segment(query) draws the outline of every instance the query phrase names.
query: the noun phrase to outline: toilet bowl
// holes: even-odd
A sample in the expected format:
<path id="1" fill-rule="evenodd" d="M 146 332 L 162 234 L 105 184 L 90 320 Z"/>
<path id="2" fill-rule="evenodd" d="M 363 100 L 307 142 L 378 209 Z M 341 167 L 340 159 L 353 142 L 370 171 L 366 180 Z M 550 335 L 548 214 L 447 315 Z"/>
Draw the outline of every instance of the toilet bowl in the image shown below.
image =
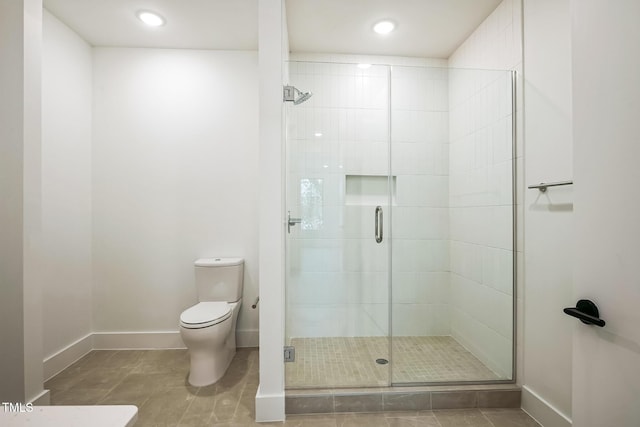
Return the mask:
<path id="1" fill-rule="evenodd" d="M 182 339 L 190 354 L 190 363 L 189 384 L 198 387 L 206 386 L 217 382 L 224 374 L 236 353 L 236 324 L 241 305 L 244 272 L 244 260 L 240 258 L 202 258 L 195 261 L 195 281 L 198 297 L 198 303 L 184 310 L 180 316 L 180 332 Z"/>
<path id="2" fill-rule="evenodd" d="M 215 383 L 224 375 L 236 352 L 235 328 L 241 301 L 230 303 L 222 301 L 211 301 L 201 302 L 183 311 L 180 317 L 180 333 L 184 343 L 189 350 L 190 358 L 190 371 L 188 381 L 191 385 L 198 387 L 206 386 Z"/>

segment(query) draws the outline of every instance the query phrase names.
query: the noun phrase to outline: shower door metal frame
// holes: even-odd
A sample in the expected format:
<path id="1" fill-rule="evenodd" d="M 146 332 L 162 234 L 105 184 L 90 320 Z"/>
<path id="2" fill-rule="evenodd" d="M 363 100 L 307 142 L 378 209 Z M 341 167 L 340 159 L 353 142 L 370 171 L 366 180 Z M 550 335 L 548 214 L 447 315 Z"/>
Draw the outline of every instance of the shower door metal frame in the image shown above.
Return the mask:
<path id="1" fill-rule="evenodd" d="M 517 181 L 517 119 L 517 101 L 516 97 L 517 91 L 517 74 L 515 70 L 503 70 L 510 74 L 511 114 L 511 165 L 512 231 L 512 309 L 512 366 L 511 379 L 456 381 L 422 382 L 393 382 L 394 361 L 393 352 L 393 333 L 392 324 L 393 318 L 392 313 L 393 277 L 391 265 L 389 269 L 389 281 L 390 285 L 389 296 L 389 326 L 390 338 L 389 342 L 390 366 L 390 376 L 391 386 L 404 387 L 476 385 L 507 384 L 515 384 L 517 380 L 517 320 L 518 316 L 517 307 L 517 279 L 518 275 L 517 250 Z M 390 101 L 389 106 L 389 136 L 390 140 L 389 165 L 389 180 L 392 180 L 391 158 L 392 154 L 391 123 L 392 106 Z M 393 67 L 390 65 L 389 97 L 391 101 Z M 393 265 L 393 260 L 390 253 L 390 261 Z M 389 240 L 390 247 L 394 239 Z M 389 234 L 393 232 L 392 226 Z M 434 68 L 432 67 L 419 67 L 423 68 Z"/>
<path id="2" fill-rule="evenodd" d="M 392 167 L 392 97 L 393 66 L 382 64 L 387 68 L 388 94 L 387 114 L 388 126 L 387 142 L 388 146 L 387 158 L 388 162 L 387 173 L 387 204 L 389 208 L 386 216 L 388 220 L 387 242 L 387 275 L 388 299 L 387 303 L 388 313 L 388 351 L 389 357 L 387 386 L 395 386 L 410 387 L 440 385 L 478 385 L 501 384 L 515 384 L 517 380 L 517 322 L 518 318 L 517 305 L 517 279 L 518 275 L 517 246 L 518 237 L 517 232 L 518 223 L 517 206 L 517 197 L 518 193 L 517 182 L 517 120 L 516 107 L 517 103 L 516 94 L 517 75 L 515 71 L 509 71 L 511 79 L 511 198 L 512 236 L 511 240 L 512 266 L 512 325 L 511 379 L 456 381 L 420 382 L 393 382 L 394 363 L 393 348 L 393 263 L 392 252 L 393 248 L 392 205 L 393 172 Z M 287 175 L 285 187 L 286 191 L 285 200 L 289 198 L 289 183 Z M 288 169 L 288 158 L 289 154 L 285 145 L 285 162 Z M 289 250 L 286 243 L 286 261 L 288 264 Z M 287 267 L 286 272 L 286 281 L 289 273 Z M 288 316 L 285 316 L 285 322 L 288 322 Z M 285 138 L 288 145 L 288 134 Z M 359 387 L 369 387 L 367 384 Z M 419 67 L 423 68 L 435 68 L 433 67 Z M 288 303 L 285 307 L 288 311 Z M 285 244 L 287 239 L 285 234 Z"/>

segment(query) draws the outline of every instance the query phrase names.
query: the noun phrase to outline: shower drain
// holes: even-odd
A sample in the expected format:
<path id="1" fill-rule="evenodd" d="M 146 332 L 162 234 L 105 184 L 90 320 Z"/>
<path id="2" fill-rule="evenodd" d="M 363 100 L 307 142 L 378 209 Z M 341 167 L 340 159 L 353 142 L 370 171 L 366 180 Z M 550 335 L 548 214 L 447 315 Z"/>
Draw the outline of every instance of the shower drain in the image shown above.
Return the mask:
<path id="1" fill-rule="evenodd" d="M 378 364 L 383 365 L 387 364 L 389 363 L 387 359 L 381 358 L 377 358 L 375 362 Z"/>

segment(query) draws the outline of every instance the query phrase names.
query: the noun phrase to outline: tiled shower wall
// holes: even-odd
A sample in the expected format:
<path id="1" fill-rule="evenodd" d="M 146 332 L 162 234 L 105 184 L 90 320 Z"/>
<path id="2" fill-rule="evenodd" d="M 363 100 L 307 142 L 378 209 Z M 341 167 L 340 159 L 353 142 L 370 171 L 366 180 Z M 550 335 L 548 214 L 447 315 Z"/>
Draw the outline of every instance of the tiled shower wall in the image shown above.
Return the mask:
<path id="1" fill-rule="evenodd" d="M 512 345 L 513 267 L 512 146 L 511 73 L 502 71 L 451 70 L 450 155 L 450 223 L 451 335 L 500 376 L 509 377 L 511 372 Z"/>
<path id="2" fill-rule="evenodd" d="M 393 336 L 417 336 L 450 335 L 449 284 L 449 230 L 448 195 L 449 185 L 448 166 L 449 150 L 448 146 L 449 128 L 448 70 L 444 68 L 393 66 L 392 73 L 391 107 L 392 125 L 391 140 L 392 174 L 397 178 L 396 203 L 392 209 L 393 241 L 392 330 Z"/>
<path id="3" fill-rule="evenodd" d="M 392 121 L 392 173 L 395 177 L 396 189 L 393 210 L 393 335 L 452 335 L 501 376 L 510 377 L 512 364 L 512 325 L 511 280 L 513 276 L 510 251 L 512 247 L 511 186 L 511 102 L 500 105 L 487 103 L 489 98 L 498 95 L 507 102 L 511 93 L 510 72 L 480 72 L 476 69 L 514 70 L 521 72 L 521 8 L 519 0 L 505 0 L 447 61 L 382 57 L 370 60 L 361 56 L 348 57 L 318 54 L 294 54 L 291 58 L 306 61 L 393 63 L 391 99 Z M 319 299 L 308 298 L 309 307 L 303 307 L 296 298 L 301 289 L 293 289 L 289 295 L 290 313 L 287 336 L 337 336 L 322 331 L 321 323 L 332 323 L 332 318 L 320 319 L 327 311 L 312 315 L 318 306 Z M 423 132 L 437 129 L 439 107 L 418 105 L 439 90 L 425 77 L 416 77 L 421 73 L 439 72 L 435 69 L 448 67 L 474 69 L 451 71 L 440 79 L 449 92 L 441 100 L 446 100 L 447 128 L 434 134 L 446 135 L 442 153 L 430 152 L 428 158 L 422 154 L 427 150 L 439 149 L 437 141 Z M 372 295 L 377 305 L 366 307 L 378 320 L 372 329 L 383 334 L 388 320 L 385 283 L 374 286 L 363 281 L 360 294 Z M 346 322 L 339 328 L 354 334 L 372 335 Z M 369 218 L 363 217 L 361 224 L 367 237 L 373 226 L 373 213 Z M 517 163 L 522 164 L 521 135 L 517 129 Z M 311 290 L 323 299 L 322 285 L 335 286 L 322 281 Z M 315 329 L 305 327 L 304 317 L 317 321 Z M 443 170 L 432 169 L 434 158 L 443 161 Z M 522 241 L 519 237 L 516 254 L 522 260 Z M 450 216 L 442 217 L 436 212 L 450 209 Z M 355 291 L 336 284 L 342 293 Z M 418 171 L 410 169 L 419 164 L 424 168 Z M 411 191 L 409 196 L 402 195 L 404 190 Z M 440 229 L 430 228 L 439 222 Z M 343 322 L 344 316 L 334 322 Z"/>
<path id="4" fill-rule="evenodd" d="M 289 267 L 287 336 L 371 336 L 388 335 L 388 304 L 389 234 L 381 245 L 374 241 L 374 213 L 376 204 L 384 207 L 384 228 L 389 233 L 389 217 L 393 218 L 393 256 L 394 260 L 393 335 L 449 335 L 448 287 L 448 134 L 448 74 L 446 69 L 407 67 L 394 67 L 391 77 L 392 209 L 386 196 L 389 165 L 389 66 L 374 66 L 362 70 L 354 64 L 338 64 L 291 62 L 290 81 L 302 91 L 313 90 L 314 96 L 303 104 L 288 107 L 288 205 L 293 217 L 302 216 L 302 224 L 293 228 L 288 243 Z"/>
<path id="5" fill-rule="evenodd" d="M 509 73 L 498 71 L 475 72 L 455 69 L 469 68 L 493 70 L 515 70 L 519 83 L 522 69 L 522 51 L 521 0 L 504 0 L 496 9 L 456 51 L 449 59 L 450 73 L 450 116 L 451 150 L 450 160 L 451 246 L 451 332 L 453 336 L 500 376 L 511 377 L 513 363 L 512 256 L 522 259 L 522 231 L 518 232 L 517 253 L 512 253 L 512 178 L 511 174 L 512 104 L 504 102 L 511 99 L 511 82 Z M 519 128 L 516 138 L 516 164 L 522 165 L 522 136 Z M 522 189 L 522 167 L 517 167 L 518 194 Z M 517 95 L 517 123 L 521 123 L 521 98 Z M 498 105 L 486 101 L 496 95 L 504 101 Z M 518 205 L 517 224 L 521 226 L 522 210 Z"/>
<path id="6" fill-rule="evenodd" d="M 292 62 L 289 69 L 291 83 L 303 91 L 313 91 L 313 97 L 298 106 L 289 104 L 287 108 L 288 201 L 286 206 L 293 216 L 302 218 L 302 223 L 292 229 L 288 241 L 289 273 L 287 289 L 288 314 L 287 337 L 337 336 L 372 336 L 388 334 L 386 305 L 388 298 L 388 244 L 377 244 L 373 238 L 373 218 L 375 205 L 387 205 L 386 189 L 388 168 L 388 136 L 389 128 L 388 105 L 388 67 L 375 67 L 363 71 L 354 65 Z M 359 176 L 370 177 L 364 182 L 351 182 Z M 364 195 L 357 194 L 360 187 L 367 187 Z"/>

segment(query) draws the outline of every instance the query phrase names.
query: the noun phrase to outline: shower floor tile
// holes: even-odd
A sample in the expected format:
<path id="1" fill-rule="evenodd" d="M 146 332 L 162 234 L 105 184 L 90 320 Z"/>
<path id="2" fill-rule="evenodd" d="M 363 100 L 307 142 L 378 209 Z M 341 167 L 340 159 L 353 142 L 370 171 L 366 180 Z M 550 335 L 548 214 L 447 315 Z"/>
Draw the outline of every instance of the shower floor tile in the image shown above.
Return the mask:
<path id="1" fill-rule="evenodd" d="M 372 387 L 388 385 L 390 364 L 376 364 L 376 359 L 389 359 L 389 339 L 385 337 L 324 337 L 320 338 L 293 338 L 289 344 L 296 348 L 296 362 L 285 363 L 286 384 L 287 388 L 324 387 Z M 460 381 L 478 381 L 502 379 L 450 336 L 436 336 L 434 337 L 398 337 L 393 339 L 393 383 Z"/>

